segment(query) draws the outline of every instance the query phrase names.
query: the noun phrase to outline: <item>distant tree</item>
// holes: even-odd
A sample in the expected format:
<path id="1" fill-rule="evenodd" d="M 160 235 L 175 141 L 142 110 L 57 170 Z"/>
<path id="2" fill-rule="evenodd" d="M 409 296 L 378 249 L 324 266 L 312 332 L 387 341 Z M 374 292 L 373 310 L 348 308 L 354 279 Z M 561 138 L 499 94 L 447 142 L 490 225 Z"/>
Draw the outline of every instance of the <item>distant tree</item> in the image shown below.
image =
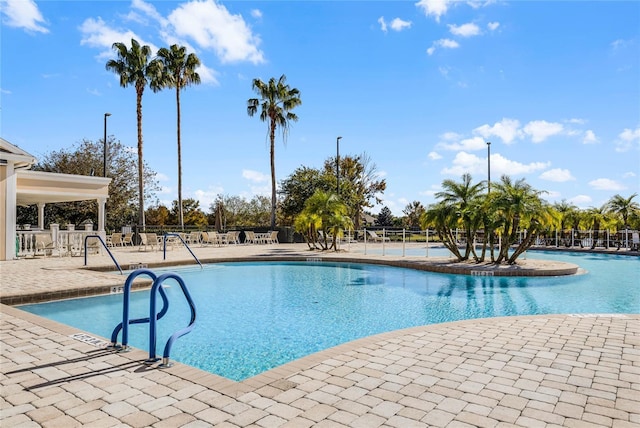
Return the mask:
<path id="1" fill-rule="evenodd" d="M 220 205 L 222 212 L 222 228 L 226 229 L 238 227 L 257 227 L 269 225 L 270 206 L 268 198 L 263 196 L 254 196 L 250 201 L 238 196 L 217 195 L 215 201 L 209 206 L 208 223 L 211 225 L 215 224 L 215 213 Z"/>
<path id="2" fill-rule="evenodd" d="M 157 77 L 158 73 L 152 71 L 157 68 L 157 63 L 150 62 L 151 54 L 151 49 L 148 45 L 140 46 L 139 42 L 132 38 L 131 41 L 131 50 L 123 43 L 117 42 L 112 45 L 117 55 L 117 59 L 109 59 L 106 64 L 106 69 L 115 73 L 120 77 L 120 87 L 127 87 L 134 84 L 136 95 L 137 133 L 138 155 L 138 183 L 139 187 L 138 194 L 139 199 L 138 204 L 138 223 L 144 228 L 145 224 L 144 207 L 144 185 L 143 154 L 142 109 L 142 98 L 145 88 L 149 83 L 153 90 L 158 90 L 162 87 L 158 85 L 157 80 L 150 79 L 150 76 Z"/>
<path id="3" fill-rule="evenodd" d="M 290 126 L 290 123 L 298 120 L 298 116 L 290 111 L 302 103 L 299 90 L 286 84 L 286 77 L 284 74 L 277 81 L 273 77 L 266 83 L 259 79 L 254 79 L 252 83 L 252 89 L 258 94 L 259 98 L 252 98 L 247 101 L 247 112 L 250 117 L 254 116 L 260 107 L 260 120 L 268 123 L 268 132 L 270 143 L 270 154 L 271 176 L 272 191 L 271 196 L 271 220 L 270 218 L 271 229 L 275 229 L 276 213 L 276 186 L 275 163 L 275 138 L 276 130 L 279 128 L 283 136 L 283 140 L 285 144 Z"/>
<path id="4" fill-rule="evenodd" d="M 200 209 L 198 200 L 191 198 L 182 200 L 182 205 L 184 209 L 184 224 L 199 226 L 206 226 L 208 222 L 207 217 Z M 170 212 L 170 218 L 171 224 L 178 224 L 179 211 L 179 204 L 177 200 L 173 200 Z M 184 226 L 180 226 L 182 230 Z"/>
<path id="5" fill-rule="evenodd" d="M 420 219 L 423 214 L 426 210 L 424 206 L 418 201 L 414 201 L 409 204 L 407 204 L 403 210 L 405 217 L 405 225 L 410 228 L 420 228 Z"/>
<path id="6" fill-rule="evenodd" d="M 137 180 L 136 171 L 130 167 L 135 161 L 135 155 L 118 141 L 111 137 L 107 146 L 108 150 L 108 170 L 112 179 L 109 188 L 109 197 L 106 203 L 107 220 L 106 225 L 107 230 L 116 230 L 125 225 L 135 224 L 136 218 Z M 46 153 L 32 169 L 36 171 L 42 171 L 91 176 L 93 171 L 101 171 L 103 167 L 103 143 L 84 139 L 70 148 Z M 45 208 L 45 224 L 56 223 L 64 224 L 68 222 L 79 224 L 87 219 L 97 224 L 97 205 L 95 201 L 48 204 Z M 146 166 L 144 180 L 147 201 L 154 199 L 154 192 L 160 189 L 159 185 L 156 179 L 156 173 Z M 23 218 L 20 210 L 18 210 L 18 224 L 35 222 L 32 217 Z M 26 210 L 27 216 L 31 210 Z"/>
<path id="7" fill-rule="evenodd" d="M 305 203 L 317 190 L 329 191 L 331 188 L 331 183 L 327 181 L 325 176 L 317 169 L 301 166 L 285 179 L 281 181 L 280 186 L 279 193 L 283 198 L 280 208 L 282 214 L 285 219 L 292 219 L 303 211 Z"/>
<path id="8" fill-rule="evenodd" d="M 359 229 L 362 215 L 365 208 L 370 208 L 382 202 L 380 196 L 386 188 L 386 181 L 378 176 L 377 167 L 366 153 L 356 156 L 345 156 L 340 158 L 339 167 L 340 171 L 340 196 L 348 208 L 349 215 L 353 223 L 355 229 Z M 336 189 L 336 181 L 335 158 L 328 158 L 324 164 L 324 174 L 326 178 L 331 184 L 330 189 Z"/>
<path id="9" fill-rule="evenodd" d="M 184 222 L 182 198 L 181 126 L 181 114 L 180 93 L 182 89 L 190 85 L 199 84 L 201 80 L 199 75 L 195 70 L 201 64 L 199 59 L 193 52 L 187 55 L 185 47 L 174 44 L 169 49 L 165 48 L 159 48 L 157 55 L 159 61 L 153 64 L 161 64 L 162 67 L 151 68 L 151 71 L 160 74 L 156 78 L 160 87 L 175 88 L 176 92 L 177 124 L 177 149 L 178 171 L 178 223 L 183 230 L 184 228 Z"/>
<path id="10" fill-rule="evenodd" d="M 148 224 L 156 226 L 165 226 L 171 224 L 170 219 L 171 214 L 169 210 L 166 206 L 162 205 L 156 205 L 146 209 L 145 216 Z"/>
<path id="11" fill-rule="evenodd" d="M 380 211 L 375 221 L 376 226 L 387 227 L 392 226 L 394 221 L 394 217 L 391 211 L 388 207 L 384 206 Z"/>

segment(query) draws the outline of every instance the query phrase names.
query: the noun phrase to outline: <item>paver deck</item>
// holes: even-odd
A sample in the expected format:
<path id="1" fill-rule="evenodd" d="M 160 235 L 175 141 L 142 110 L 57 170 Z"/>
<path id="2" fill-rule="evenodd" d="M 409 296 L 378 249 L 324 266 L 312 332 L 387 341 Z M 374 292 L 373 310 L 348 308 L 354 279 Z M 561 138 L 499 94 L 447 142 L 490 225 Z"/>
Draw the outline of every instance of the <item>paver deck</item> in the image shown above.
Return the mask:
<path id="1" fill-rule="evenodd" d="M 186 427 L 218 426 L 223 427 L 498 427 L 505 426 L 640 427 L 640 314 L 547 315 L 483 319 L 416 327 L 361 339 L 308 356 L 239 383 L 180 364 L 167 369 L 144 365 L 147 354 L 140 350 L 117 354 L 70 337 L 79 330 L 1 304 L 0 343 L 0 427 L 26 426 L 65 427 L 83 426 Z M 88 293 L 100 288 L 123 284 L 123 276 L 83 269 L 82 258 L 54 258 L 0 262 L 2 299 L 32 299 L 36 294 L 53 291 L 62 293 L 71 288 Z M 317 257 L 302 245 L 194 248 L 200 259 L 240 258 Z M 162 253 L 127 250 L 117 250 L 116 258 L 126 264 L 162 262 Z M 185 250 L 167 252 L 168 262 L 179 263 L 189 260 Z M 104 256 L 90 256 L 88 266 L 108 266 L 111 260 Z M 359 256 L 372 260 L 411 262 L 414 258 Z M 326 253 L 329 257 L 353 258 L 354 253 Z"/>

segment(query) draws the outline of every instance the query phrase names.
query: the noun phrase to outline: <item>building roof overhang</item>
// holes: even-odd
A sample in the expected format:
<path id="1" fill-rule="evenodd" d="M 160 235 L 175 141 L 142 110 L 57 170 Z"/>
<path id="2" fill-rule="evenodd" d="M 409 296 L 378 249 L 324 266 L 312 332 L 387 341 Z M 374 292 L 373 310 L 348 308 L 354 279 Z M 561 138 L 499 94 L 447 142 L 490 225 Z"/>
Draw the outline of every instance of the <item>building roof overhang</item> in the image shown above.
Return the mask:
<path id="1" fill-rule="evenodd" d="M 64 174 L 26 170 L 17 170 L 17 194 L 16 201 L 17 205 L 26 206 L 41 203 L 52 203 L 67 202 L 108 198 L 108 188 L 111 178 Z"/>

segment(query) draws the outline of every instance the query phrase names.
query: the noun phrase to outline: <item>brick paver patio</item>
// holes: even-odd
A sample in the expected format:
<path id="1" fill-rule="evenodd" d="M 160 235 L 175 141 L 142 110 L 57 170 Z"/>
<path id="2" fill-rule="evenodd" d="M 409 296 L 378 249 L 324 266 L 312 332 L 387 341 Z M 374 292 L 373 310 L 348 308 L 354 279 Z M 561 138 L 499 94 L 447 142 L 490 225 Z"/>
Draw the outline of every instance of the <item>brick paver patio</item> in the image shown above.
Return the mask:
<path id="1" fill-rule="evenodd" d="M 139 350 L 118 354 L 70 337 L 79 331 L 2 304 L 1 315 L 0 426 L 89 427 L 129 426 L 134 427 L 311 427 L 499 427 L 503 426 L 640 427 L 640 314 L 548 315 L 484 319 L 417 327 L 360 339 L 295 361 L 242 382 L 234 382 L 178 363 L 166 370 L 142 364 L 148 354 Z M 81 258 L 51 258 L 0 263 L 2 299 L 45 292 L 121 285 L 124 279 L 118 275 L 83 270 Z M 282 245 L 195 249 L 201 259 L 221 257 L 257 257 L 308 256 L 304 246 Z M 161 253 L 135 253 L 130 250 L 117 253 L 118 259 L 130 263 L 153 263 L 162 259 Z M 186 253 L 178 250 L 167 255 L 170 262 L 188 261 Z M 88 265 L 109 265 L 107 256 L 93 256 Z M 333 257 L 354 257 L 346 252 Z"/>

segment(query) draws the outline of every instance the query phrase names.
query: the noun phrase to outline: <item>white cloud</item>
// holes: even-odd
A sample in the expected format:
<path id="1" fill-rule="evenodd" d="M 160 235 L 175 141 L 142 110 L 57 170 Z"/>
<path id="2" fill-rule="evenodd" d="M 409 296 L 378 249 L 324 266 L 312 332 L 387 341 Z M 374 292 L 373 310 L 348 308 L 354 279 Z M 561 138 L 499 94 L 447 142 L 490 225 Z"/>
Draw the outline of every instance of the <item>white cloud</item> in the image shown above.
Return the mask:
<path id="1" fill-rule="evenodd" d="M 488 30 L 495 31 L 500 25 L 500 23 L 498 22 L 491 22 L 487 24 L 487 27 L 490 29 Z"/>
<path id="2" fill-rule="evenodd" d="M 564 182 L 574 180 L 576 178 L 572 176 L 569 170 L 556 168 L 546 171 L 539 176 L 540 179 L 556 182 Z"/>
<path id="3" fill-rule="evenodd" d="M 567 123 L 576 124 L 585 124 L 587 121 L 585 119 L 577 118 L 573 118 L 566 120 Z"/>
<path id="4" fill-rule="evenodd" d="M 509 160 L 498 154 L 491 155 L 491 171 L 492 175 L 500 176 L 505 174 L 510 175 L 520 175 L 530 173 L 548 168 L 551 163 L 533 162 L 529 164 L 524 164 L 514 161 Z M 464 152 L 459 152 L 454 159 L 450 168 L 443 169 L 441 173 L 459 176 L 465 173 L 469 173 L 473 175 L 486 175 L 488 166 L 486 157 L 479 157 L 475 155 Z"/>
<path id="5" fill-rule="evenodd" d="M 446 142 L 442 142 L 437 145 L 437 147 L 447 150 L 457 151 L 461 150 L 472 151 L 477 151 L 486 148 L 486 142 L 480 137 L 473 137 L 471 138 L 463 139 L 459 141 Z"/>
<path id="6" fill-rule="evenodd" d="M 450 4 L 452 4 L 454 0 L 421 0 L 415 4 L 419 8 L 421 8 L 427 17 L 431 16 L 435 17 L 436 22 L 440 22 L 440 17 L 446 13 L 448 9 Z"/>
<path id="7" fill-rule="evenodd" d="M 428 55 L 432 55 L 435 51 L 437 47 L 452 49 L 457 48 L 459 47 L 459 43 L 454 40 L 448 39 L 439 39 L 441 40 L 434 41 L 432 45 L 427 51 Z"/>
<path id="8" fill-rule="evenodd" d="M 578 195 L 576 196 L 567 200 L 570 203 L 575 205 L 579 207 L 583 207 L 592 202 L 592 198 L 590 196 L 586 195 Z"/>
<path id="9" fill-rule="evenodd" d="M 102 52 L 98 54 L 98 59 L 102 60 L 110 58 L 114 56 L 112 45 L 117 42 L 123 43 L 130 48 L 132 38 L 137 40 L 142 45 L 149 45 L 154 52 L 157 51 L 157 47 L 144 41 L 135 33 L 128 30 L 123 32 L 112 29 L 100 18 L 94 19 L 89 17 L 81 25 L 79 29 L 82 34 L 81 45 L 86 45 L 90 47 L 102 49 Z"/>
<path id="10" fill-rule="evenodd" d="M 157 22 L 161 24 L 161 26 L 165 27 L 168 25 L 168 21 L 161 15 L 153 5 L 142 0 L 133 0 L 131 6 L 132 8 L 140 11 Z"/>
<path id="11" fill-rule="evenodd" d="M 21 28 L 29 32 L 49 33 L 49 30 L 41 24 L 47 24 L 36 4 L 33 0 L 3 0 L 1 10 L 4 17 L 2 21 L 4 24 L 10 27 Z"/>
<path id="12" fill-rule="evenodd" d="M 532 142 L 537 143 L 541 142 L 554 135 L 560 134 L 564 129 L 563 125 L 559 123 L 549 122 L 542 120 L 529 122 L 523 129 L 524 133 L 532 137 L 531 138 Z"/>
<path id="13" fill-rule="evenodd" d="M 442 159 L 442 156 L 438 153 L 434 151 L 433 151 L 429 153 L 428 154 L 428 158 L 431 160 L 437 160 Z"/>
<path id="14" fill-rule="evenodd" d="M 474 129 L 472 133 L 478 134 L 487 139 L 489 139 L 494 136 L 498 137 L 506 144 L 510 144 L 517 138 L 521 138 L 522 132 L 520 129 L 520 122 L 515 119 L 503 118 L 500 122 L 496 122 L 493 126 L 486 124 Z"/>
<path id="15" fill-rule="evenodd" d="M 619 135 L 615 143 L 616 145 L 615 152 L 625 152 L 630 150 L 635 144 L 640 148 L 640 126 L 635 129 L 625 128 Z"/>
<path id="16" fill-rule="evenodd" d="M 623 190 L 626 188 L 619 183 L 613 180 L 605 178 L 598 178 L 600 179 L 593 180 L 588 183 L 590 186 L 597 190 L 616 191 Z"/>
<path id="17" fill-rule="evenodd" d="M 454 35 L 465 37 L 469 37 L 476 36 L 481 34 L 480 28 L 476 24 L 472 23 L 468 23 L 458 26 L 452 24 L 448 25 L 450 32 Z"/>
<path id="18" fill-rule="evenodd" d="M 233 15 L 223 6 L 212 0 L 194 1 L 182 4 L 172 11 L 168 18 L 177 36 L 192 38 L 195 43 L 203 49 L 213 50 L 223 63 L 246 61 L 256 64 L 265 63 L 263 52 L 258 47 L 261 42 L 260 38 L 253 34 L 241 15 Z"/>
<path id="19" fill-rule="evenodd" d="M 251 12 L 251 16 L 257 19 L 261 19 L 263 15 L 262 16 L 262 12 L 258 9 L 252 9 Z"/>
<path id="20" fill-rule="evenodd" d="M 201 79 L 201 83 L 207 83 L 215 85 L 218 85 L 219 83 L 217 76 L 219 73 L 215 70 L 208 67 L 202 64 L 196 70 Z"/>
<path id="21" fill-rule="evenodd" d="M 621 39 L 617 39 L 611 43 L 611 48 L 612 46 L 613 50 L 616 50 L 624 48 L 630 44 L 631 42 L 627 40 Z"/>
<path id="22" fill-rule="evenodd" d="M 584 132 L 583 143 L 586 144 L 591 144 L 598 143 L 598 140 L 595 134 L 592 130 L 588 130 Z"/>
<path id="23" fill-rule="evenodd" d="M 399 18 L 396 18 L 392 20 L 390 25 L 393 30 L 398 32 L 411 27 L 412 23 L 409 21 L 405 21 Z"/>
<path id="24" fill-rule="evenodd" d="M 217 196 L 223 194 L 224 190 L 222 186 L 210 186 L 207 190 L 203 190 L 199 189 L 193 192 L 194 198 L 198 200 L 200 204 L 200 207 L 203 212 L 207 212 L 210 206 L 215 200 Z"/>
<path id="25" fill-rule="evenodd" d="M 242 170 L 242 177 L 250 181 L 258 183 L 267 182 L 271 177 L 260 172 L 251 170 Z"/>
<path id="26" fill-rule="evenodd" d="M 388 31 L 386 22 L 385 21 L 383 16 L 381 16 L 377 21 L 380 25 L 381 31 L 385 32 L 386 33 Z"/>

